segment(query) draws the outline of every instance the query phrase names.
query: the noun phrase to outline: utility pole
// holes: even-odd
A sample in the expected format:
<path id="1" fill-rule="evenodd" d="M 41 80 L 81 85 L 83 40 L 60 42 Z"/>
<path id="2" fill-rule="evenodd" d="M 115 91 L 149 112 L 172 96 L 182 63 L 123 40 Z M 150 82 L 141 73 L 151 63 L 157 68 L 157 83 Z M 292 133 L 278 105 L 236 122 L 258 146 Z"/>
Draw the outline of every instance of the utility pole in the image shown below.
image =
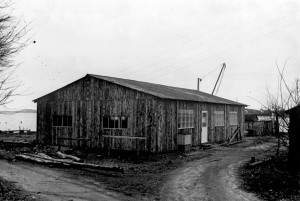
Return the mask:
<path id="1" fill-rule="evenodd" d="M 197 80 L 197 90 L 200 91 L 200 82 L 203 80 L 199 78 Z"/>
<path id="2" fill-rule="evenodd" d="M 215 84 L 214 88 L 212 92 L 212 96 L 214 94 L 216 87 L 222 74 L 222 72 L 223 74 L 226 67 L 226 65 L 224 62 L 223 65 L 218 77 L 218 78 Z"/>

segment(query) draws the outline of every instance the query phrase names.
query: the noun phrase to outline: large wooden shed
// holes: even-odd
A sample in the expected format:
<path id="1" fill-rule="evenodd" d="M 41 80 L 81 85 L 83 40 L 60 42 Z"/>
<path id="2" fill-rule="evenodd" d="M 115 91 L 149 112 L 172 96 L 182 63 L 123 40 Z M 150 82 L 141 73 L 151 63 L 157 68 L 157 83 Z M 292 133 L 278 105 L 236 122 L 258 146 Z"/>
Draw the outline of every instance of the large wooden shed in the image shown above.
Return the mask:
<path id="1" fill-rule="evenodd" d="M 106 148 L 120 150 L 133 150 L 140 149 L 146 152 L 164 152 L 178 149 L 178 135 L 183 134 L 191 134 L 191 146 L 198 146 L 205 143 L 218 143 L 227 142 L 239 127 L 243 136 L 244 122 L 244 109 L 246 105 L 199 91 L 131 80 L 88 74 L 86 76 L 53 92 L 34 100 L 37 105 L 37 142 L 43 144 L 78 147 L 98 148 L 102 149 Z"/>

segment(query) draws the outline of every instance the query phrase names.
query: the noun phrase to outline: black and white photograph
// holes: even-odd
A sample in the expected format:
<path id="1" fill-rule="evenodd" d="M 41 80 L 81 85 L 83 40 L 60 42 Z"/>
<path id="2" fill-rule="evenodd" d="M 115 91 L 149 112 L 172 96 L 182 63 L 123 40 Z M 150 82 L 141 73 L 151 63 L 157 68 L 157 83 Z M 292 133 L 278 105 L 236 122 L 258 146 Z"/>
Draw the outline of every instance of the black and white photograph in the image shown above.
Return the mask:
<path id="1" fill-rule="evenodd" d="M 0 0 L 0 200 L 7 201 L 192 201 L 300 201 L 300 0 L 69 0 Z"/>

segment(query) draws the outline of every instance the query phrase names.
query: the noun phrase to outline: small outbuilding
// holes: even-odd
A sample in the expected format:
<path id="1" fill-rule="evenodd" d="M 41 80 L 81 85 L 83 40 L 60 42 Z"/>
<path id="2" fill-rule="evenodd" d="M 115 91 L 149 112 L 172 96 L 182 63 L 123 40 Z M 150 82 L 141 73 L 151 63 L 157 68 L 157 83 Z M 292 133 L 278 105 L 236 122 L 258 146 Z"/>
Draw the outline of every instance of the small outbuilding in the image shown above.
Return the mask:
<path id="1" fill-rule="evenodd" d="M 133 151 L 138 149 L 147 152 L 162 152 L 176 150 L 181 145 L 189 144 L 196 147 L 206 143 L 212 144 L 228 142 L 238 130 L 241 138 L 244 132 L 244 109 L 246 105 L 199 91 L 131 80 L 97 75 L 87 74 L 86 76 L 55 91 L 34 100 L 37 105 L 37 142 L 43 144 L 76 147 L 123 150 Z"/>
<path id="2" fill-rule="evenodd" d="M 255 114 L 251 113 L 253 114 L 245 114 L 245 130 L 248 136 L 253 136 L 272 135 L 273 133 L 274 125 L 274 121 L 271 115 L 261 114 Z"/>

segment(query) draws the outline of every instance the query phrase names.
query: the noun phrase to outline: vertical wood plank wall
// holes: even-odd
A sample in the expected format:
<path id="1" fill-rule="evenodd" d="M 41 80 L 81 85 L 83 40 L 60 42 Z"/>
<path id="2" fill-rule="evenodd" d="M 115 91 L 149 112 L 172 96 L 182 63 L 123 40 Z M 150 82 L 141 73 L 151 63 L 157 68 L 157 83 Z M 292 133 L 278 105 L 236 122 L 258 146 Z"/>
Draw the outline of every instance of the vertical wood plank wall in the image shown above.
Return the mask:
<path id="1" fill-rule="evenodd" d="M 177 128 L 177 114 L 178 110 L 186 109 L 194 111 L 194 128 L 190 128 L 188 132 L 192 133 L 192 146 L 198 146 L 201 144 L 202 118 L 202 111 L 208 111 L 208 143 L 220 143 L 230 139 L 236 127 L 229 125 L 229 111 L 237 111 L 238 115 L 238 122 L 243 134 L 244 111 L 244 107 L 227 105 L 163 99 L 115 84 L 91 77 L 85 77 L 74 83 L 42 98 L 37 101 L 37 140 L 41 143 L 56 145 L 60 144 L 66 146 L 86 146 L 92 148 L 107 148 L 123 150 L 135 150 L 137 141 L 132 139 L 104 138 L 103 135 L 119 136 L 146 137 L 145 141 L 140 142 L 141 149 L 148 152 L 163 152 L 177 149 L 177 136 L 179 131 Z M 123 116 L 128 117 L 128 128 L 124 129 L 103 129 L 102 120 L 102 116 Z M 72 127 L 53 127 L 53 115 L 65 115 L 72 116 Z M 213 117 L 214 111 L 224 111 L 225 115 L 225 126 L 214 127 L 214 121 Z M 74 139 L 82 139 L 80 140 L 64 140 L 59 143 L 59 138 Z"/>

